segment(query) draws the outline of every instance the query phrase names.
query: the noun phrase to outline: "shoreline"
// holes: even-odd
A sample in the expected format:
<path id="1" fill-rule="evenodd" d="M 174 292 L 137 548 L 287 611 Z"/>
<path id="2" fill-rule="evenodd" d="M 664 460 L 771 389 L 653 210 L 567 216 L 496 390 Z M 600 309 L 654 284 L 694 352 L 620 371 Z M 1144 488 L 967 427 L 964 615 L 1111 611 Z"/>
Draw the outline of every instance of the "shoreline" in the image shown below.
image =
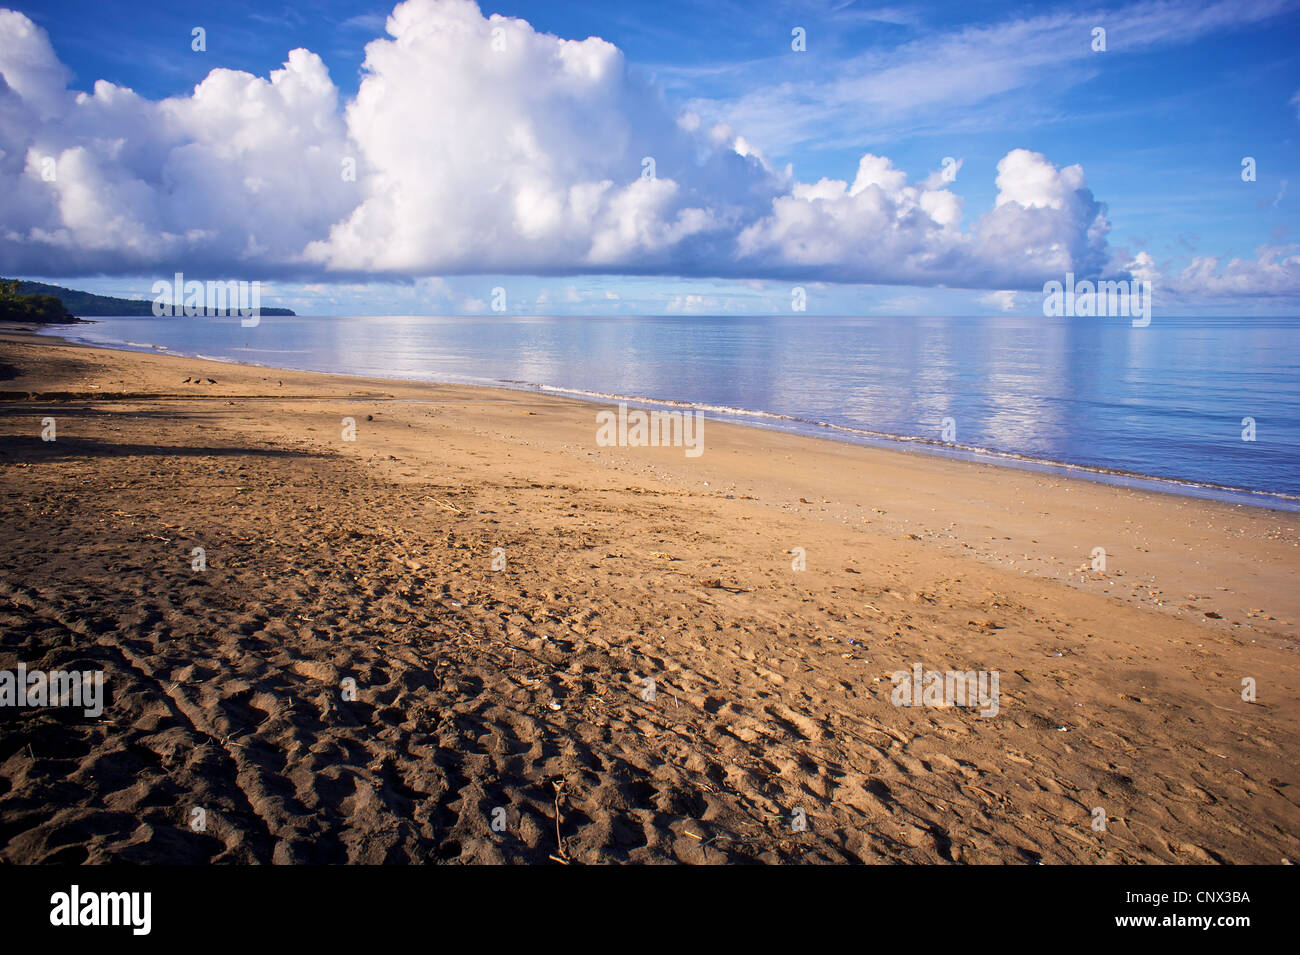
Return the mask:
<path id="1" fill-rule="evenodd" d="M 0 861 L 17 862 L 578 862 L 1273 863 L 1300 858 L 1297 745 L 1300 735 L 1300 519 L 1296 515 L 709 420 L 699 459 L 676 447 L 598 447 L 592 402 L 531 392 L 297 372 L 71 344 L 56 337 L 0 331 L 0 615 L 0 669 L 103 671 L 107 702 L 99 720 L 0 707 Z M 898 705 L 892 675 L 916 668 L 999 675 L 996 708 Z M 187 806 L 207 809 L 207 833 L 185 825 Z M 1098 806 L 1110 821 L 1103 835 L 1091 826 Z"/>
<path id="2" fill-rule="evenodd" d="M 1120 502 L 1205 515 L 1206 523 L 1241 517 L 1263 525 L 1288 527 L 1300 541 L 1300 513 L 1286 508 L 1272 508 L 1091 479 L 1087 476 L 1010 466 L 999 460 L 972 460 L 940 454 L 920 453 L 906 445 L 849 442 L 742 422 L 710 419 L 710 435 L 725 434 L 727 444 L 768 451 L 775 447 L 842 464 L 861 462 L 869 471 L 888 461 L 900 492 L 910 490 L 910 478 L 962 483 L 988 496 L 987 509 L 1008 518 L 1016 495 L 1032 488 L 1049 497 L 1058 487 L 1093 502 L 1096 509 L 1113 508 Z M 452 399 L 469 405 L 492 404 L 535 406 L 521 400 L 523 396 L 577 411 L 579 424 L 569 437 L 592 444 L 596 426 L 594 414 L 603 404 L 590 398 L 482 383 L 444 382 L 286 369 L 221 359 L 184 357 L 155 350 L 116 349 L 74 342 L 17 328 L 17 338 L 85 351 L 111 361 L 110 355 L 132 355 L 181 366 L 196 362 L 244 372 L 246 380 L 271 381 L 260 372 L 274 372 L 301 382 L 307 394 L 221 394 L 224 399 L 307 401 L 328 403 L 339 398 L 334 386 L 369 385 L 369 392 L 349 391 L 353 398 L 405 404 L 441 405 Z M 103 400 L 184 402 L 198 396 L 162 389 L 137 393 L 106 392 Z M 681 448 L 608 448 L 599 450 L 632 457 L 639 451 L 654 451 L 658 462 L 642 473 L 666 475 L 671 469 L 662 461 L 681 457 Z M 1300 637 L 1300 593 L 1292 611 L 1277 616 L 1297 624 L 1296 634 Z M 708 466 L 710 454 L 682 465 Z M 1022 557 L 1032 567 L 1037 556 L 1032 549 Z M 0 346 L 9 337 L 0 327 Z M 919 517 L 914 513 L 901 523 L 912 523 Z M 0 392 L 18 395 L 11 388 L 0 387 Z M 998 555 L 1005 562 L 1014 563 L 1012 556 Z M 1185 563 L 1200 563 L 1192 556 Z"/>
<path id="3" fill-rule="evenodd" d="M 1256 508 L 1300 513 L 1300 495 L 1150 474 L 1125 469 L 1037 457 L 1013 452 L 944 442 L 922 436 L 877 431 L 776 412 L 718 406 L 682 400 L 605 393 L 534 382 L 494 379 L 382 378 L 332 371 L 318 371 L 176 351 L 164 346 L 128 342 L 100 343 L 65 338 L 53 329 L 44 332 L 38 326 L 33 333 L 43 337 L 56 337 L 70 345 L 145 354 L 155 354 L 255 368 L 409 383 L 442 384 L 556 395 L 595 403 L 622 402 L 639 407 L 693 410 L 714 416 L 710 420 L 851 444 L 912 452 L 1039 473 L 1078 478 L 1100 484 Z M 94 324 L 93 318 L 80 323 Z"/>

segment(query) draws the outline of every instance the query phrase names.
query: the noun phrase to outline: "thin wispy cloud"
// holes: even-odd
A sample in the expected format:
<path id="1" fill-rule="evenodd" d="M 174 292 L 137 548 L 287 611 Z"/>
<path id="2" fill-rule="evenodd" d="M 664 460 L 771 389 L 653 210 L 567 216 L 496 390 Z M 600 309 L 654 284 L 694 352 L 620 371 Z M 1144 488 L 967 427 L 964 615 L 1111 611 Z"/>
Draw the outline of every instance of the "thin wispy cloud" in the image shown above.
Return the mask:
<path id="1" fill-rule="evenodd" d="M 925 132 L 950 135 L 955 128 L 1023 128 L 1061 115 L 1071 90 L 1093 78 L 1104 65 L 1093 45 L 1093 29 L 1105 29 L 1106 53 L 1119 56 L 1156 48 L 1177 46 L 1260 24 L 1297 8 L 1294 0 L 1267 0 L 1257 3 L 1216 2 L 1203 5 L 1157 2 L 1086 13 L 1060 11 L 998 23 L 969 25 L 952 31 L 935 30 L 895 47 L 873 47 L 855 55 L 839 56 L 833 48 L 820 53 L 815 35 L 800 78 L 771 81 L 773 58 L 709 66 L 721 89 L 714 96 L 693 98 L 688 106 L 708 119 L 726 121 L 764 145 L 770 155 L 785 156 L 807 146 L 833 147 Z M 680 75 L 700 76 L 690 68 L 661 67 L 657 73 L 671 83 Z"/>

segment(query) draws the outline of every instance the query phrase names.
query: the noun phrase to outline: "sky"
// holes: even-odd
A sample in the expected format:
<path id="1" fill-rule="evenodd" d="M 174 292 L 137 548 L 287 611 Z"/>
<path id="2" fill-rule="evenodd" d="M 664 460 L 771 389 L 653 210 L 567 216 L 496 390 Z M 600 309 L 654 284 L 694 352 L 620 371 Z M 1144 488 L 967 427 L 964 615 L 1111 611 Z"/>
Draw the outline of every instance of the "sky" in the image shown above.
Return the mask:
<path id="1" fill-rule="evenodd" d="M 1142 2 L 1084 8 L 1050 3 L 677 2 L 631 3 L 408 1 L 401 4 L 326 2 L 313 6 L 42 0 L 0 9 L 0 273 L 145 299 L 159 277 L 262 281 L 262 301 L 310 314 L 473 314 L 493 310 L 546 314 L 788 313 L 799 299 L 811 314 L 973 314 L 1040 311 L 1045 283 L 1075 276 L 1152 283 L 1154 311 L 1172 314 L 1300 314 L 1300 149 L 1300 1 Z"/>

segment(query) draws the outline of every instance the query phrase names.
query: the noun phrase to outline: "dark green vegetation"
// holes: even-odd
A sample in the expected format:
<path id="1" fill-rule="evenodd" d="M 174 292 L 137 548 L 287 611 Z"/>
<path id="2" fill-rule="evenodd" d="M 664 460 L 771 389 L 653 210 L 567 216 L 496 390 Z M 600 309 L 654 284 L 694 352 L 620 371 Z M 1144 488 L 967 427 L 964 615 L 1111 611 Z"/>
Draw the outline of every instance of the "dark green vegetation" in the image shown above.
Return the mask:
<path id="1" fill-rule="evenodd" d="M 129 299 L 100 295 L 38 282 L 0 279 L 0 286 L 16 286 L 16 295 L 32 297 L 52 298 L 70 313 L 66 318 L 37 318 L 30 314 L 10 315 L 8 309 L 8 296 L 4 297 L 0 320 L 59 322 L 75 322 L 74 315 L 107 317 L 134 316 L 153 317 L 153 300 Z M 263 307 L 259 310 L 262 316 L 291 316 L 295 314 L 291 309 Z"/>
<path id="2" fill-rule="evenodd" d="M 45 323 L 75 323 L 79 320 L 69 311 L 58 297 L 47 294 L 23 294 L 20 289 L 24 283 L 8 280 L 0 280 L 0 320 Z"/>

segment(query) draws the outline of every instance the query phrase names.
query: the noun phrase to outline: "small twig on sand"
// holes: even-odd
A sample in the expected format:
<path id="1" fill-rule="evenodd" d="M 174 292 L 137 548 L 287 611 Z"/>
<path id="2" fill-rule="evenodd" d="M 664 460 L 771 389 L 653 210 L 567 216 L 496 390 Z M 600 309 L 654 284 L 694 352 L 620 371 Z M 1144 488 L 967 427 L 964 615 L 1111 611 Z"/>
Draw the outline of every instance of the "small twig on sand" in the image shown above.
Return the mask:
<path id="1" fill-rule="evenodd" d="M 686 829 L 685 834 L 695 839 L 701 843 L 699 847 L 702 851 L 707 848 L 710 844 L 719 839 L 731 839 L 732 837 L 722 834 L 715 835 L 706 840 L 703 836 Z"/>
<path id="2" fill-rule="evenodd" d="M 557 783 L 553 782 L 553 786 L 555 790 L 555 815 L 557 843 L 559 858 L 551 856 L 555 860 L 567 865 L 569 861 L 561 831 L 561 798 L 563 794 L 564 782 L 562 781 Z"/>
<path id="3" fill-rule="evenodd" d="M 428 499 L 445 509 L 463 515 L 465 512 L 459 508 L 447 502 L 445 502 L 436 498 L 431 497 Z"/>

